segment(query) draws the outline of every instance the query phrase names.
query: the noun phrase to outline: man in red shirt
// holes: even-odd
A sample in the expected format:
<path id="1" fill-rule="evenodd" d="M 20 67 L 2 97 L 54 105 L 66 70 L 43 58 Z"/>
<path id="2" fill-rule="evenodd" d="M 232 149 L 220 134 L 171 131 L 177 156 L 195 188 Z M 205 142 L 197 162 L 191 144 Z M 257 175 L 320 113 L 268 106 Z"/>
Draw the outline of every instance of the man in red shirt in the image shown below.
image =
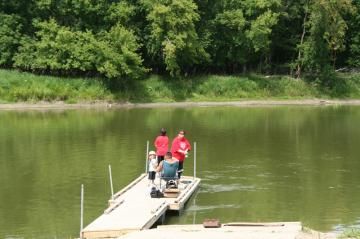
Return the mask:
<path id="1" fill-rule="evenodd" d="M 158 163 L 159 165 L 161 161 L 164 160 L 164 156 L 168 151 L 168 147 L 169 139 L 167 135 L 166 134 L 166 129 L 164 128 L 163 127 L 160 131 L 160 135 L 158 136 L 157 137 L 154 142 L 154 146 L 156 147 L 156 152 Z"/>
<path id="2" fill-rule="evenodd" d="M 181 175 L 183 171 L 183 163 L 188 152 L 189 151 L 191 150 L 191 146 L 189 142 L 185 137 L 185 132 L 184 130 L 180 130 L 178 134 L 174 139 L 172 142 L 171 152 L 174 158 L 175 158 L 179 161 L 178 176 L 179 180 L 181 176 Z"/>

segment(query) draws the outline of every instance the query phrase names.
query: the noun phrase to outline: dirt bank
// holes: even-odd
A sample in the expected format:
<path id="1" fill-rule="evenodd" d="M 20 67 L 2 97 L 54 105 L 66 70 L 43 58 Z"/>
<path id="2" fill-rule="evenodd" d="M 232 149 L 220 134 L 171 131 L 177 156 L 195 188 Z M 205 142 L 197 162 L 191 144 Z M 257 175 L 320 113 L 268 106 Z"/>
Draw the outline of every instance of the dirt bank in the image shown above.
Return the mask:
<path id="1" fill-rule="evenodd" d="M 184 102 L 162 103 L 131 103 L 87 102 L 83 103 L 69 104 L 62 102 L 49 102 L 27 103 L 18 103 L 0 104 L 0 110 L 35 110 L 58 109 L 79 109 L 96 108 L 100 109 L 113 108 L 146 108 L 169 107 L 199 107 L 222 106 L 247 107 L 264 106 L 303 106 L 340 105 L 360 105 L 360 100 L 334 100 L 312 99 L 306 99 L 302 100 L 247 100 L 241 101 L 219 102 Z"/>

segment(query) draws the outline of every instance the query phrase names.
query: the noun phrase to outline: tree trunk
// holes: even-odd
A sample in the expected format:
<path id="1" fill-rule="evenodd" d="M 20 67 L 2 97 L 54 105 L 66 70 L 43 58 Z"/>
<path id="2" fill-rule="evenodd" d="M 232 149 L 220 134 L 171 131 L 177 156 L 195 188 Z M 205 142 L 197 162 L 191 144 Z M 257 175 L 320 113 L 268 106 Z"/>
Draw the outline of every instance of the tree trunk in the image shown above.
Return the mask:
<path id="1" fill-rule="evenodd" d="M 242 73 L 245 74 L 247 73 L 247 67 L 245 62 L 242 68 Z"/>
<path id="2" fill-rule="evenodd" d="M 306 24 L 308 12 L 309 2 L 308 0 L 307 4 L 303 21 L 303 31 L 301 36 L 300 45 L 301 46 L 303 45 L 304 39 L 306 32 Z M 295 74 L 298 79 L 300 78 L 301 74 L 301 66 L 302 68 L 301 60 L 302 56 L 301 51 L 301 49 L 299 49 L 298 56 L 298 61 Z"/>

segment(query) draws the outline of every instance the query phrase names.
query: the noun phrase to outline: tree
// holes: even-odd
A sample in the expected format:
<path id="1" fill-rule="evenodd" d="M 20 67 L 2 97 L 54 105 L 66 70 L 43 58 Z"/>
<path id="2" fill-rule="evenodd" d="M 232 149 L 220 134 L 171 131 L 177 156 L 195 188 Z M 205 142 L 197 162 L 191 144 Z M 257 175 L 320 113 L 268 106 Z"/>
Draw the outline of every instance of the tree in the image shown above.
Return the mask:
<path id="1" fill-rule="evenodd" d="M 214 44 L 210 44 L 213 62 L 218 66 L 226 69 L 226 67 L 231 68 L 227 71 L 236 71 L 237 67 L 241 64 L 246 63 L 250 52 L 250 45 L 246 38 L 245 27 L 247 22 L 243 13 L 242 9 L 225 9 L 221 12 L 216 15 L 213 21 L 214 27 L 212 38 Z"/>
<path id="2" fill-rule="evenodd" d="M 137 77 L 145 71 L 144 65 L 155 73 L 168 73 L 173 76 L 198 72 L 212 72 L 231 73 L 244 72 L 248 69 L 259 72 L 274 72 L 278 69 L 285 73 L 290 69 L 295 70 L 298 77 L 305 73 L 324 77 L 333 70 L 338 63 L 359 66 L 360 51 L 359 16 L 354 13 L 356 8 L 360 10 L 360 0 L 182 0 L 34 0 L 0 0 L 0 67 L 9 67 L 13 65 L 22 69 L 40 72 L 68 75 L 75 74 L 102 74 L 108 77 Z M 135 74 L 135 69 L 139 70 L 139 74 Z"/>
<path id="3" fill-rule="evenodd" d="M 83 31 L 90 30 L 94 32 L 98 32 L 104 29 L 104 27 L 109 27 L 106 23 L 105 18 L 108 14 L 108 9 L 110 8 L 112 1 L 108 0 L 79 0 L 75 1 L 69 0 L 62 1 L 54 0 L 35 0 L 34 15 L 41 21 L 47 21 L 53 18 L 60 25 L 70 27 L 73 29 Z"/>
<path id="4" fill-rule="evenodd" d="M 4 14 L 0 13 L 0 66 L 10 67 L 13 63 L 12 59 L 17 50 L 17 49 L 20 44 L 20 40 L 22 36 L 22 29 L 21 18 L 18 16 L 13 14 L 9 15 L 10 14 Z"/>
<path id="5" fill-rule="evenodd" d="M 354 11 L 354 9 L 351 0 L 315 0 L 309 0 L 307 8 L 309 12 L 309 18 L 304 20 L 304 31 L 303 35 L 305 40 L 299 45 L 298 71 L 297 72 L 299 78 L 300 76 L 302 66 L 309 72 L 313 74 L 322 76 L 328 80 L 329 75 L 333 70 L 334 65 L 335 67 L 337 53 L 344 50 L 345 34 L 348 26 L 343 17 L 344 15 Z"/>
<path id="6" fill-rule="evenodd" d="M 156 62 L 157 59 L 165 65 L 167 71 L 174 76 L 178 76 L 185 68 L 193 66 L 207 60 L 209 56 L 205 51 L 199 40 L 195 27 L 195 23 L 199 20 L 199 15 L 197 12 L 197 5 L 191 0 L 144 0 L 142 1 L 147 13 L 147 19 L 149 23 L 148 28 L 147 42 L 146 47 L 148 52 Z"/>
<path id="7" fill-rule="evenodd" d="M 126 28 L 119 24 L 117 24 L 108 31 L 110 32 L 104 32 L 99 34 L 98 37 L 101 40 L 97 43 L 97 47 L 99 50 L 98 57 L 96 63 L 96 67 L 99 72 L 104 74 L 106 77 L 111 78 L 128 77 L 134 79 L 141 77 L 146 70 L 142 65 L 142 58 L 138 55 L 137 51 L 139 47 L 137 40 L 132 31 L 127 30 Z"/>
<path id="8" fill-rule="evenodd" d="M 306 11 L 304 17 L 304 13 L 307 0 L 292 1 L 290 0 L 283 0 L 279 12 L 280 14 L 278 19 L 278 23 L 274 26 L 271 37 L 270 53 L 271 59 L 271 64 L 273 72 L 288 73 L 292 74 L 292 72 L 295 68 L 294 60 L 299 54 L 297 47 L 299 43 L 299 37 L 300 35 L 302 40 L 304 36 L 305 38 L 302 25 L 303 26 L 304 19 L 307 19 Z M 303 41 L 300 40 L 300 45 Z"/>
<path id="9" fill-rule="evenodd" d="M 209 50 L 212 59 L 215 65 L 221 68 L 228 67 L 227 72 L 236 72 L 241 64 L 245 68 L 246 64 L 253 62 L 260 63 L 262 58 L 269 59 L 270 48 L 271 44 L 271 35 L 273 27 L 277 24 L 279 16 L 279 7 L 282 3 L 278 0 L 265 1 L 259 0 L 255 1 L 249 0 L 220 0 L 213 5 L 216 10 L 214 18 L 211 20 L 212 24 L 211 31 L 211 44 L 209 44 Z"/>
<path id="10" fill-rule="evenodd" d="M 360 2 L 359 0 L 355 0 L 354 3 L 356 10 L 357 14 L 353 14 L 353 15 L 349 20 L 349 32 L 348 36 L 349 48 L 350 53 L 348 59 L 348 63 L 352 66 L 356 67 L 360 67 L 360 14 L 359 16 L 360 10 Z"/>
<path id="11" fill-rule="evenodd" d="M 35 22 L 35 26 L 38 30 L 35 39 L 29 38 L 24 38 L 18 54 L 14 58 L 16 66 L 22 69 L 51 73 L 56 74 L 100 73 L 109 78 L 119 78 L 123 77 L 138 78 L 145 70 L 142 66 L 142 62 L 141 58 L 136 52 L 138 45 L 135 37 L 132 32 L 119 25 L 115 26 L 108 31 L 104 31 L 96 35 L 89 31 L 74 31 L 67 27 L 61 26 L 53 19 L 43 22 Z"/>

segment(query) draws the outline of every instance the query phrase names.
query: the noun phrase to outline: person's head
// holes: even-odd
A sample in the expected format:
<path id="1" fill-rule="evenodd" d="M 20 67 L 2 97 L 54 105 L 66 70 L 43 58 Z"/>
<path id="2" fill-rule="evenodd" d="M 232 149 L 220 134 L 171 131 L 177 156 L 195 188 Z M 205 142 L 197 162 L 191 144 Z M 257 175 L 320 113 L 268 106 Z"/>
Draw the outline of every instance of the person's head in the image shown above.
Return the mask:
<path id="1" fill-rule="evenodd" d="M 170 152 L 168 152 L 166 153 L 164 158 L 167 159 L 171 159 L 172 157 L 172 153 Z"/>
<path id="2" fill-rule="evenodd" d="M 178 135 L 179 138 L 183 138 L 185 134 L 185 131 L 183 130 L 179 130 Z"/>
<path id="3" fill-rule="evenodd" d="M 148 155 L 148 158 L 151 159 L 155 158 L 156 156 L 156 155 L 155 151 L 150 151 Z"/>
<path id="4" fill-rule="evenodd" d="M 161 136 L 165 136 L 166 134 L 167 133 L 165 128 L 161 128 L 160 133 Z"/>

